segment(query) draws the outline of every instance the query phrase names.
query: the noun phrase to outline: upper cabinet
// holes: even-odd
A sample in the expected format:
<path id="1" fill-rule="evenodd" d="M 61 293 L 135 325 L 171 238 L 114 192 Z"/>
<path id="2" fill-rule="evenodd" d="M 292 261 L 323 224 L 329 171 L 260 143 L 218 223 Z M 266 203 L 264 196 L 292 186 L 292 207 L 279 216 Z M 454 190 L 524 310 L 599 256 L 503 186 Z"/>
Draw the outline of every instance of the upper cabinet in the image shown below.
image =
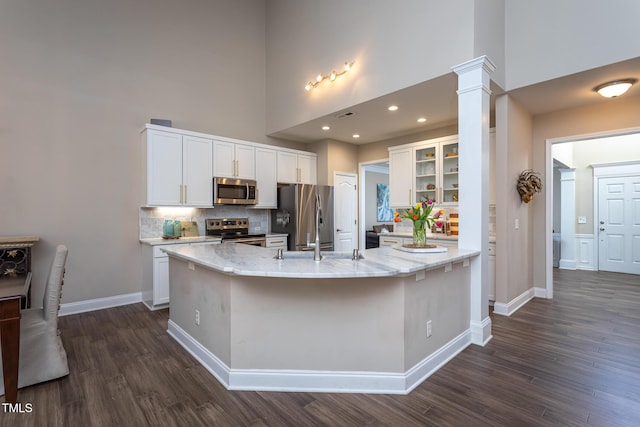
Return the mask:
<path id="1" fill-rule="evenodd" d="M 256 179 L 255 162 L 255 147 L 249 144 L 236 143 L 232 142 L 215 140 L 213 144 L 213 172 L 215 177 L 223 177 L 245 179 Z"/>
<path id="2" fill-rule="evenodd" d="M 459 186 L 458 144 L 457 137 L 453 136 L 398 146 L 389 148 L 390 171 L 389 181 L 390 185 L 390 206 L 394 208 L 405 208 L 425 199 L 433 200 L 440 205 L 454 205 L 458 203 L 459 191 Z"/>
<path id="3" fill-rule="evenodd" d="M 143 136 L 146 153 L 147 206 L 212 206 L 212 140 L 205 138 L 158 130 L 146 129 Z"/>
<path id="4" fill-rule="evenodd" d="M 256 164 L 255 170 L 257 186 L 257 202 L 254 208 L 260 208 L 273 209 L 277 208 L 277 153 L 275 149 L 259 147 L 255 150 L 256 156 L 259 160 Z"/>
<path id="5" fill-rule="evenodd" d="M 277 208 L 277 182 L 317 184 L 317 157 L 314 153 L 238 140 L 168 127 L 147 124 L 142 133 L 143 145 L 145 152 L 146 206 L 172 206 L 213 207 L 212 185 L 213 177 L 221 177 L 257 180 L 257 204 L 252 207 L 266 209 Z"/>
<path id="6" fill-rule="evenodd" d="M 389 203 L 391 208 L 406 208 L 413 205 L 414 196 L 413 193 L 413 177 L 412 173 L 413 165 L 413 148 L 406 148 L 389 149 Z"/>
<path id="7" fill-rule="evenodd" d="M 277 154 L 277 181 L 283 183 L 292 183 L 317 184 L 317 159 L 316 155 L 309 153 L 304 153 L 293 151 L 283 150 L 279 150 Z"/>

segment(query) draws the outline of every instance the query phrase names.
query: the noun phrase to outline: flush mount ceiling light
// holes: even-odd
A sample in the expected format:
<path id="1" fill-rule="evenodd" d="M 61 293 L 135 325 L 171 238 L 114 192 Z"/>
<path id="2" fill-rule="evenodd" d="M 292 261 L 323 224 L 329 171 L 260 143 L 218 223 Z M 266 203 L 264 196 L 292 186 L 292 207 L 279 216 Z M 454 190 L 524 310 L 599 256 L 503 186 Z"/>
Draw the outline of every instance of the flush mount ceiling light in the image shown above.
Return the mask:
<path id="1" fill-rule="evenodd" d="M 388 110 L 391 111 L 397 111 L 399 107 L 396 105 L 392 105 L 388 107 Z"/>
<path id="2" fill-rule="evenodd" d="M 633 78 L 627 78 L 625 79 L 621 79 L 601 84 L 593 88 L 593 92 L 594 91 L 598 93 L 602 96 L 606 98 L 610 98 L 619 96 L 625 93 L 631 86 L 637 82 L 637 79 Z"/>
<path id="3" fill-rule="evenodd" d="M 327 79 L 333 82 L 337 77 L 341 76 L 350 71 L 355 62 L 345 62 L 344 65 L 343 70 L 339 72 L 333 71 L 327 75 L 322 73 L 318 74 L 314 81 L 308 82 L 305 86 L 305 90 L 309 91 L 314 88 L 315 88 L 323 81 Z"/>
<path id="4" fill-rule="evenodd" d="M 356 139 L 360 138 L 360 135 L 358 134 L 354 134 L 353 133 L 352 138 Z"/>
<path id="5" fill-rule="evenodd" d="M 326 131 L 330 130 L 330 126 L 326 125 L 325 125 L 320 128 L 324 131 Z"/>
<path id="6" fill-rule="evenodd" d="M 417 122 L 420 123 L 424 123 L 428 120 L 426 118 L 422 117 L 421 117 L 417 119 Z"/>

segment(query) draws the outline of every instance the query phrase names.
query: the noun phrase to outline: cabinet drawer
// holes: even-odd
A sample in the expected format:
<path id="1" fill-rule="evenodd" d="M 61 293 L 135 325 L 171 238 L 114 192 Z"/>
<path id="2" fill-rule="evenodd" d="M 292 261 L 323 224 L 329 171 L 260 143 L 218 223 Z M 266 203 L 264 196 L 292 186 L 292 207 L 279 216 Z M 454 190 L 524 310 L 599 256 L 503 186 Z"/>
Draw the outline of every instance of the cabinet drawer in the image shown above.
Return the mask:
<path id="1" fill-rule="evenodd" d="M 382 246 L 389 246 L 393 245 L 402 244 L 403 242 L 403 238 L 399 237 L 384 237 L 380 236 L 379 239 L 379 245 Z"/>
<path id="2" fill-rule="evenodd" d="M 286 247 L 287 245 L 287 237 L 278 237 L 276 238 L 267 238 L 266 241 L 266 247 Z"/>

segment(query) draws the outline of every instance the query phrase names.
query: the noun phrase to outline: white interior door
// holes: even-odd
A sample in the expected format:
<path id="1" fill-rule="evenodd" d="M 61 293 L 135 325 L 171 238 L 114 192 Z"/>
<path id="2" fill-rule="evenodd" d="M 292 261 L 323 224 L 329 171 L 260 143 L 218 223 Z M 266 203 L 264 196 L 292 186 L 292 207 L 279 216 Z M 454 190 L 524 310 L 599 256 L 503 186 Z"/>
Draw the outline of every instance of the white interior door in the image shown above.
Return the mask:
<path id="1" fill-rule="evenodd" d="M 358 247 L 357 238 L 357 202 L 358 198 L 357 191 L 357 175 L 353 174 L 339 173 L 334 173 L 334 249 L 337 251 L 350 251 Z"/>
<path id="2" fill-rule="evenodd" d="M 600 178 L 598 186 L 599 222 L 598 226 L 599 248 L 599 270 L 635 274 L 640 274 L 640 175 L 636 176 Z"/>

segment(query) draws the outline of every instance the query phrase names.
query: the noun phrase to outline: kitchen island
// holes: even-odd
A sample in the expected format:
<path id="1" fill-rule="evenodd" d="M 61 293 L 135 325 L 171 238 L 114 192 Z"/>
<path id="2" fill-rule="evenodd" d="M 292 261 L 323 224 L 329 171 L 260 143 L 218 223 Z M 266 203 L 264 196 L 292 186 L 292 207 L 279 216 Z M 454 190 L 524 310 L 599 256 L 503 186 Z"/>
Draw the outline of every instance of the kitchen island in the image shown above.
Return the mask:
<path id="1" fill-rule="evenodd" d="M 470 285 L 469 260 L 479 252 L 453 248 L 443 253 L 409 253 L 389 247 L 361 251 L 363 258 L 354 262 L 350 254 L 326 253 L 321 262 L 312 261 L 313 253 L 284 253 L 284 259 L 276 259 L 276 250 L 233 243 L 174 247 L 165 248 L 170 260 L 170 308 L 169 333 L 229 389 L 246 390 L 313 391 L 384 393 L 407 393 L 471 343 L 470 320 Z"/>

